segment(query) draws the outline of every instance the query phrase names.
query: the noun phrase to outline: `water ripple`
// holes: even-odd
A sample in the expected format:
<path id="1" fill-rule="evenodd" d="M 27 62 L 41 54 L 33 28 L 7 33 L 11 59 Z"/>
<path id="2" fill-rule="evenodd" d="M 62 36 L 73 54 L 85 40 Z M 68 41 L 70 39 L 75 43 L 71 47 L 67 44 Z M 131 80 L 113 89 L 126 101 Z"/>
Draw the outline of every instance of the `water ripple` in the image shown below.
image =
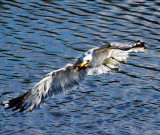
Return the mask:
<path id="1" fill-rule="evenodd" d="M 27 91 L 47 73 L 64 66 L 68 63 L 72 63 L 87 50 L 97 46 L 102 46 L 108 41 L 115 41 L 132 44 L 137 40 L 145 41 L 149 52 L 141 54 L 131 54 L 127 62 L 122 64 L 119 72 L 113 70 L 112 74 L 88 77 L 78 88 L 61 98 L 46 100 L 41 109 L 30 114 L 26 113 L 15 113 L 1 109 L 0 118 L 0 134 L 93 134 L 159 134 L 160 113 L 159 106 L 160 102 L 159 98 L 160 90 L 159 84 L 160 80 L 159 55 L 160 49 L 159 44 L 160 26 L 160 12 L 159 8 L 160 4 L 158 0 L 152 1 L 148 0 L 134 1 L 86 1 L 61 1 L 45 0 L 35 1 L 31 0 L 27 1 L 15 0 L 2 0 L 0 3 L 0 10 L 1 14 L 0 19 L 0 64 L 0 79 L 1 83 L 0 90 L 0 97 L 2 101 L 15 97 Z"/>

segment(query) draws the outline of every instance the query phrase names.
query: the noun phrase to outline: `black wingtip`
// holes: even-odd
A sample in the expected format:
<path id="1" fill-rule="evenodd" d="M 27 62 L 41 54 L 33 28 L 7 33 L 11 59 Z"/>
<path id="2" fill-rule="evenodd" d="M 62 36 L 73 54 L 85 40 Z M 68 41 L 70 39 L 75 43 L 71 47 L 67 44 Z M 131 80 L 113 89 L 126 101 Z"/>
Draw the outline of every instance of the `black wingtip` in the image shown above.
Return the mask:
<path id="1" fill-rule="evenodd" d="M 26 110 L 24 104 L 24 96 L 27 94 L 23 94 L 25 95 L 22 95 L 16 98 L 10 100 L 6 102 L 3 102 L 0 104 L 7 107 L 4 109 L 12 109 L 12 111 L 20 110 L 18 111 L 20 112 L 24 112 L 22 111 Z"/>
<path id="2" fill-rule="evenodd" d="M 4 102 L 0 102 L 1 107 L 2 106 L 5 106 Z"/>
<path id="3" fill-rule="evenodd" d="M 145 42 L 141 42 L 140 40 L 136 41 L 134 48 L 135 47 L 144 47 L 142 48 L 147 49 L 146 45 L 145 47 Z"/>

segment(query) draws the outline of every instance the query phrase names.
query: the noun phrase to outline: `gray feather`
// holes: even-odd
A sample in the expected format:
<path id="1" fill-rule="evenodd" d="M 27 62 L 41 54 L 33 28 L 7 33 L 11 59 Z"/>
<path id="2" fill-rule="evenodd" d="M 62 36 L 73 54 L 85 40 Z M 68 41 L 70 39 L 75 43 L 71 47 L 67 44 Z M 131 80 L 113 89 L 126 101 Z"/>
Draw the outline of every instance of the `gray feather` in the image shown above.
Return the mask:
<path id="1" fill-rule="evenodd" d="M 57 96 L 57 95 L 66 93 L 69 90 L 75 86 L 79 85 L 79 83 L 83 81 L 87 74 L 87 70 L 83 70 L 79 71 L 77 69 L 73 68 L 73 66 L 72 64 L 68 64 L 66 67 L 52 72 L 48 74 L 38 83 L 29 91 L 23 95 L 14 99 L 10 100 L 5 104 L 9 104 L 8 105 L 7 109 L 12 108 L 13 108 L 13 112 L 14 111 L 19 109 L 19 111 L 23 111 L 27 109 L 29 109 L 29 111 L 31 111 L 36 108 L 39 108 L 40 104 L 43 100 L 49 96 Z"/>

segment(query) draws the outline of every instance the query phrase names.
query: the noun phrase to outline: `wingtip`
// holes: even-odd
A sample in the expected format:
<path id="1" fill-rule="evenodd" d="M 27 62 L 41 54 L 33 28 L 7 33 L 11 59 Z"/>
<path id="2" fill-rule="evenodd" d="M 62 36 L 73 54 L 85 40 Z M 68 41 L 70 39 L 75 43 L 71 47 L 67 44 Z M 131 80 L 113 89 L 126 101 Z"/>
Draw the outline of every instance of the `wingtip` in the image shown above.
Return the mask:
<path id="1" fill-rule="evenodd" d="M 136 40 L 135 46 L 132 47 L 144 47 L 142 48 L 147 49 L 146 45 L 145 47 L 145 42 L 141 42 L 139 39 L 137 42 Z"/>
<path id="2" fill-rule="evenodd" d="M 139 52 L 137 51 L 144 52 L 148 49 L 147 48 L 145 45 L 145 42 L 141 42 L 139 39 L 138 42 L 137 40 L 135 44 L 130 50 L 130 51 Z"/>
<path id="3" fill-rule="evenodd" d="M 10 107 L 9 106 L 9 101 L 3 101 L 5 102 L 1 102 L 0 105 L 5 107 L 6 108 Z"/>
<path id="4" fill-rule="evenodd" d="M 1 105 L 3 105 L 5 109 L 12 109 L 12 111 L 20 110 L 19 111 L 19 112 L 23 112 L 25 109 L 23 104 L 24 102 L 23 101 L 24 95 L 22 95 L 18 97 L 4 102 L 1 102 Z"/>

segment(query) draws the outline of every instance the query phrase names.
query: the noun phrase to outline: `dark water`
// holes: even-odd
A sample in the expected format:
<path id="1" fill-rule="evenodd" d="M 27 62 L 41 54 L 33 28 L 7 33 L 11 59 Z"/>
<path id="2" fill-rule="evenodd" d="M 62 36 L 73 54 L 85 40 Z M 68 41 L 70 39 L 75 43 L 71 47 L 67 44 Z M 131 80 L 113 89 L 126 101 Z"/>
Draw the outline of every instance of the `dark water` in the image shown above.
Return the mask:
<path id="1" fill-rule="evenodd" d="M 0 98 L 0 102 L 17 96 L 27 91 L 47 73 L 51 71 L 62 67 L 69 63 L 73 62 L 86 51 L 95 45 L 100 46 L 95 40 L 117 41 L 132 44 L 139 39 L 147 43 L 148 53 L 142 53 L 132 54 L 126 64 L 121 64 L 121 71 L 106 75 L 92 76 L 87 78 L 79 87 L 63 97 L 55 99 L 46 100 L 39 110 L 29 113 L 14 113 L 9 110 L 5 111 L 1 105 L 0 118 L 0 134 L 6 135 L 17 134 L 21 135 L 46 134 L 50 135 L 54 134 L 63 135 L 69 134 L 114 135 L 137 135 L 141 134 L 150 135 L 160 135 L 160 40 L 160 4 L 159 0 L 137 0 L 133 1 L 129 0 L 123 0 L 117 1 L 111 0 L 83 1 L 85 0 L 73 1 L 66 0 L 64 1 L 42 0 L 37 1 L 31 0 L 24 1 L 20 0 L 1 0 L 0 5 Z M 88 43 L 94 43 L 93 45 Z"/>

